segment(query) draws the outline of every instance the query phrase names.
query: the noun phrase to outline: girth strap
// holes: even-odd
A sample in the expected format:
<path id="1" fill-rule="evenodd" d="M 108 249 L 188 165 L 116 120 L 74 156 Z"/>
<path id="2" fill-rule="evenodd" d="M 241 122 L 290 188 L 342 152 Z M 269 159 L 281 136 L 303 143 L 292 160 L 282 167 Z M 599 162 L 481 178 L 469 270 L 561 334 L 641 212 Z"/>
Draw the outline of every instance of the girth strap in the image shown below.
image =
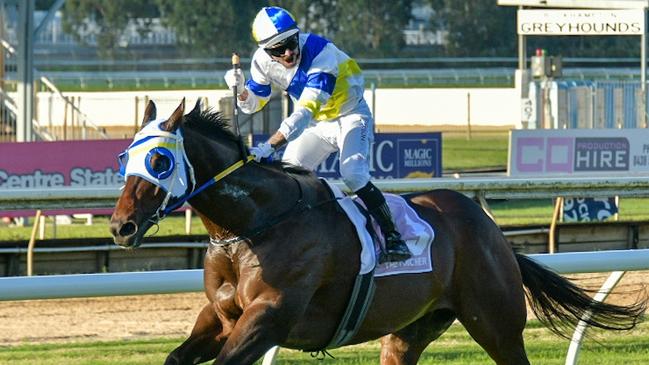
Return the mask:
<path id="1" fill-rule="evenodd" d="M 375 289 L 374 276 L 374 270 L 362 275 L 358 275 L 355 280 L 353 289 L 346 310 L 336 331 L 330 342 L 325 349 L 331 349 L 343 346 L 349 342 L 356 334 L 366 315 L 374 296 Z"/>
<path id="2" fill-rule="evenodd" d="M 345 345 L 355 336 L 364 320 L 375 293 L 374 269 L 369 272 L 361 275 L 357 275 L 345 312 L 336 331 L 333 336 L 326 349 L 330 349 L 340 347 Z M 376 239 L 376 233 L 373 228 L 369 214 L 364 208 L 356 203 L 366 219 L 366 228 L 370 233 L 373 239 Z"/>

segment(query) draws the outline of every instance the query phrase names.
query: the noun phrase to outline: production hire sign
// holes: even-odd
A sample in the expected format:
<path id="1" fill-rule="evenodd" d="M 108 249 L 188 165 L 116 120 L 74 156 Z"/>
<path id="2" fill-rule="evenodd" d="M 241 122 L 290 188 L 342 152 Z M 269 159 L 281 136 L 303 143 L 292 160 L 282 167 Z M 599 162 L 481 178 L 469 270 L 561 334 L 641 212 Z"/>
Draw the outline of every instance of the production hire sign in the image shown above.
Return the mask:
<path id="1" fill-rule="evenodd" d="M 591 35 L 595 36 L 602 35 L 642 35 L 645 31 L 645 24 L 644 9 L 634 9 L 632 10 L 518 10 L 517 31 L 519 35 Z"/>

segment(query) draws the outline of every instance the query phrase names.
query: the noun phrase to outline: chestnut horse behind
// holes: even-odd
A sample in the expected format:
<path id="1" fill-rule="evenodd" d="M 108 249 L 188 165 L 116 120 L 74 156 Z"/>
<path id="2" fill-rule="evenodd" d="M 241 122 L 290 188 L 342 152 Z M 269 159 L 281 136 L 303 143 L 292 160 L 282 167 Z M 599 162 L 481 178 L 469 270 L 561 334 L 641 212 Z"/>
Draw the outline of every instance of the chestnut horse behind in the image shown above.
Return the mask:
<path id="1" fill-rule="evenodd" d="M 148 228 L 187 199 L 202 220 L 212 240 L 204 260 L 204 285 L 208 302 L 199 315 L 189 338 L 167 357 L 166 365 L 194 364 L 214 359 L 218 365 L 251 365 L 273 346 L 313 351 L 325 349 L 341 321 L 359 268 L 359 240 L 352 225 L 325 188 L 312 173 L 274 164 L 259 164 L 242 156 L 241 141 L 229 129 L 218 113 L 201 112 L 199 104 L 185 116 L 183 102 L 168 119 L 156 119 L 155 105 L 150 102 L 146 110 L 143 128 L 122 158 L 127 178 L 111 220 L 111 230 L 116 244 L 131 248 L 138 247 Z M 522 333 L 526 323 L 526 294 L 537 315 L 548 327 L 561 334 L 585 313 L 593 311 L 588 324 L 607 329 L 620 330 L 634 328 L 644 310 L 644 301 L 627 307 L 595 302 L 580 288 L 522 255 L 514 253 L 498 226 L 470 198 L 449 189 L 404 195 L 410 206 L 435 229 L 436 235 L 432 250 L 433 272 L 375 278 L 375 294 L 360 328 L 346 345 L 381 338 L 381 365 L 416 364 L 424 348 L 439 336 L 457 319 L 497 364 L 517 365 L 528 364 Z"/>

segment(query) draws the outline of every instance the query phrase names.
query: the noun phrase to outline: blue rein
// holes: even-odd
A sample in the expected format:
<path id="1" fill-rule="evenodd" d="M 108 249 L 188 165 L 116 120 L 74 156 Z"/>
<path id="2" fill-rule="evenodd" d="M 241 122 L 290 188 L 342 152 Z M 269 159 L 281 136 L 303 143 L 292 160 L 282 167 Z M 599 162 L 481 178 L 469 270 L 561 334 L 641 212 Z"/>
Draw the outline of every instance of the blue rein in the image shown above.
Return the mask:
<path id="1" fill-rule="evenodd" d="M 180 207 L 189 200 L 203 191 L 209 187 L 215 184 L 230 174 L 254 159 L 254 157 L 249 155 L 244 159 L 238 161 L 231 165 L 227 168 L 207 181 L 196 189 L 179 197 L 175 199 L 173 203 L 163 209 L 158 215 L 159 219 L 164 217 L 176 209 Z"/>

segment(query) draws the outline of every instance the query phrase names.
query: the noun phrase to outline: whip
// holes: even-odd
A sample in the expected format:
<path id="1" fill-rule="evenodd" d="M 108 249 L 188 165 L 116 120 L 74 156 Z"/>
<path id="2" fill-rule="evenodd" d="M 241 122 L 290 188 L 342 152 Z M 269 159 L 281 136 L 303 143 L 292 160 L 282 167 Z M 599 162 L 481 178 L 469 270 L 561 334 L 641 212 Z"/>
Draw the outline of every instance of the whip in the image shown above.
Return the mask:
<path id="1" fill-rule="evenodd" d="M 233 87 L 233 119 L 235 127 L 236 136 L 238 137 L 238 142 L 241 154 L 244 160 L 248 155 L 248 151 L 244 143 L 240 131 L 239 122 L 238 99 L 237 101 L 238 95 L 237 84 L 236 81 Z M 235 73 L 241 72 L 240 62 L 240 58 L 237 52 L 233 52 L 232 57 L 232 66 Z"/>

